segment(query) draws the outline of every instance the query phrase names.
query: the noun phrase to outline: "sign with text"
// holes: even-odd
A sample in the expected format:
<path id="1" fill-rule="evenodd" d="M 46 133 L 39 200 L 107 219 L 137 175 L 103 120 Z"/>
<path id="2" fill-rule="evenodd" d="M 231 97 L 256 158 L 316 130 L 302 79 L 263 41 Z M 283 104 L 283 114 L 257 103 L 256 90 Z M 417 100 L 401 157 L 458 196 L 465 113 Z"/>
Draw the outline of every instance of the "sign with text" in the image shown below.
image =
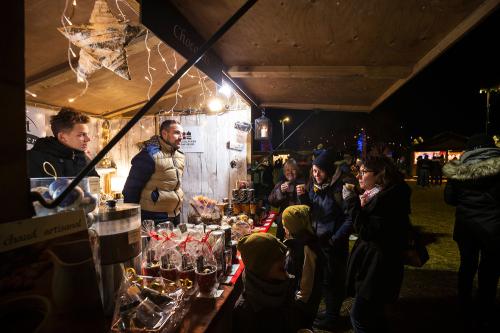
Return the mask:
<path id="1" fill-rule="evenodd" d="M 185 153 L 204 153 L 204 147 L 203 132 L 200 126 L 183 126 L 183 131 L 182 136 L 183 136 L 180 150 Z"/>
<path id="2" fill-rule="evenodd" d="M 0 253 L 21 247 L 49 240 L 84 230 L 87 230 L 86 220 L 82 209 L 75 211 L 70 211 L 42 217 L 38 217 L 9 223 L 0 224 Z"/>
<path id="3" fill-rule="evenodd" d="M 193 56 L 204 43 L 205 41 L 193 27 L 185 17 L 181 14 L 177 8 L 167 1 L 147 0 L 141 1 L 141 23 L 149 29 L 159 38 L 180 54 L 187 59 Z M 202 58 L 198 62 L 196 66 L 218 84 L 222 85 L 222 74 L 223 64 L 220 58 L 212 51 L 208 50 Z"/>
<path id="4" fill-rule="evenodd" d="M 104 315 L 93 257 L 92 248 L 97 247 L 97 237 L 89 237 L 85 216 L 82 209 L 41 217 L 0 224 L 0 261 L 2 265 L 0 272 L 0 292 L 2 296 L 0 303 L 0 311 L 3 319 L 2 332 L 24 332 L 79 333 L 87 332 L 104 333 L 109 331 Z"/>
<path id="5" fill-rule="evenodd" d="M 46 136 L 45 129 L 45 115 L 43 110 L 35 107 L 27 106 L 26 111 L 26 131 L 27 145 L 27 149 L 31 149 L 38 138 Z"/>

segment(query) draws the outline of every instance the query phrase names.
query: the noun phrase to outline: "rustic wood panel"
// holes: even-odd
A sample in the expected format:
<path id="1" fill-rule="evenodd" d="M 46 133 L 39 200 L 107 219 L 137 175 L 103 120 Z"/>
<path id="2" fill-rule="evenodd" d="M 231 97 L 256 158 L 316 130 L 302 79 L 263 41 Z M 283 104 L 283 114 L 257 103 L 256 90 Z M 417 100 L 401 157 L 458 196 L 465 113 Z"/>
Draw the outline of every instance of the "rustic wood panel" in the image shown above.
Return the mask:
<path id="1" fill-rule="evenodd" d="M 427 64 L 495 8 L 499 0 L 452 0 L 403 2 L 394 0 L 368 1 L 288 0 L 261 0 L 216 44 L 215 49 L 228 67 L 257 67 L 257 71 L 237 71 L 235 77 L 248 78 L 241 80 L 253 95 L 265 105 L 287 103 L 306 106 L 315 104 L 336 105 L 346 110 L 368 106 L 372 109 L 395 91 L 415 73 Z M 176 6 L 206 39 L 241 5 L 244 1 L 218 0 L 197 1 L 193 0 L 173 0 Z M 396 67 L 407 68 L 406 73 L 401 72 L 390 80 L 384 78 L 374 85 L 366 82 L 354 88 L 358 101 L 354 100 L 346 88 L 351 86 L 349 74 L 344 79 L 345 68 L 392 68 Z M 333 72 L 312 72 L 304 69 L 311 66 L 336 68 Z M 299 70 L 286 72 L 271 70 L 285 66 L 298 66 Z M 290 81 L 280 80 L 288 76 L 299 83 L 293 85 L 299 89 L 290 89 Z M 308 92 L 313 86 L 319 93 Z M 309 81 L 315 77 L 325 80 Z M 372 74 L 370 78 L 381 77 Z"/>
<path id="2" fill-rule="evenodd" d="M 246 179 L 246 157 L 249 146 L 245 145 L 244 151 L 235 151 L 227 149 L 226 145 L 230 138 L 235 135 L 234 123 L 237 121 L 245 121 L 250 122 L 250 108 L 228 112 L 221 115 L 194 115 L 177 117 L 173 117 L 179 120 L 183 126 L 201 126 L 204 136 L 205 149 L 203 153 L 185 153 L 185 159 L 186 163 L 184 175 L 182 181 L 182 187 L 185 193 L 185 200 L 183 206 L 183 218 L 187 218 L 187 214 L 189 210 L 189 199 L 196 195 L 201 194 L 219 200 L 229 196 L 230 188 L 234 187 L 236 180 L 241 179 Z M 236 159 L 239 161 L 237 169 L 230 169 L 230 160 Z M 172 117 L 160 117 L 159 123 L 164 119 Z"/>
<path id="3" fill-rule="evenodd" d="M 269 79 L 265 80 L 249 78 L 245 79 L 241 79 L 245 86 L 257 95 L 261 97 L 261 103 L 297 103 L 330 104 L 368 106 L 395 80 L 391 79 L 382 80 L 359 77 L 337 77 L 329 80 L 323 79 Z"/>
<path id="4" fill-rule="evenodd" d="M 351 77 L 355 76 L 359 77 L 378 78 L 404 78 L 410 74 L 411 68 L 403 66 L 233 66 L 227 71 L 230 76 L 234 78 L 261 78 L 265 79 L 274 78 L 285 78 L 308 79 L 312 78 L 321 79 L 329 79 L 339 77 Z"/>
<path id="5" fill-rule="evenodd" d="M 462 1 L 463 0 L 417 1 L 404 2 L 391 0 L 375 1 L 356 0 L 352 1 L 306 0 L 261 0 L 217 43 L 216 50 L 227 65 L 248 65 L 252 66 L 275 65 L 404 65 L 413 64 L 435 45 L 450 31 L 484 1 L 480 0 Z M 175 4 L 205 38 L 209 37 L 244 1 L 210 0 L 205 1 L 189 0 L 174 0 Z"/>
<path id="6" fill-rule="evenodd" d="M 498 6 L 500 0 L 448 0 L 403 2 L 396 0 L 364 1 L 293 0 L 260 0 L 213 48 L 223 60 L 226 66 L 235 68 L 251 66 L 254 70 L 236 74 L 249 92 L 265 105 L 292 105 L 304 107 L 312 105 L 332 105 L 348 111 L 364 108 L 368 105 L 373 109 Z M 36 101 L 53 105 L 68 106 L 97 115 L 115 111 L 126 116 L 133 114 L 147 98 L 148 83 L 144 78 L 147 73 L 147 53 L 142 39 L 129 47 L 129 65 L 133 79 L 127 82 L 104 68 L 90 77 L 90 86 L 86 95 L 69 104 L 68 99 L 79 94 L 83 87 L 66 68 L 68 41 L 57 31 L 66 0 L 25 0 L 26 42 L 26 76 L 34 85 L 29 89 L 38 95 Z M 206 39 L 243 4 L 244 0 L 173 0 L 174 4 L 200 33 Z M 169 77 L 155 48 L 156 44 L 151 36 L 151 65 L 157 69 L 153 73 L 154 83 L 151 94 Z M 79 1 L 72 19 L 73 24 L 87 23 L 94 1 Z M 190 107 L 190 100 L 196 100 L 199 91 L 186 92 L 178 105 Z M 192 69 L 191 74 L 196 78 L 184 77 L 181 82 L 182 89 L 197 84 L 197 73 Z M 122 10 L 132 23 L 138 23 L 138 16 L 121 1 Z M 175 102 L 173 98 L 166 98 L 151 111 L 170 109 Z M 172 51 L 162 45 L 168 66 L 173 67 Z M 118 16 L 114 1 L 109 1 L 110 9 Z M 283 67 L 294 66 L 294 71 L 281 71 Z M 178 56 L 178 66 L 185 61 Z M 177 90 L 175 85 L 168 93 Z M 127 0 L 135 6 L 134 0 Z"/>

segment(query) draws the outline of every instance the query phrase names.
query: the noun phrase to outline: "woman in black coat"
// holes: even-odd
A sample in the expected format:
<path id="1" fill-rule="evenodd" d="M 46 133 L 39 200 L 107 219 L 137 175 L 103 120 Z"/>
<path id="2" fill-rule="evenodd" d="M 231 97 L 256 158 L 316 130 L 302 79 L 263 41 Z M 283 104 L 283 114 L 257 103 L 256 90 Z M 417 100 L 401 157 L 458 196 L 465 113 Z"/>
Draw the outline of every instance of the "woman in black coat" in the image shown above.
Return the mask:
<path id="1" fill-rule="evenodd" d="M 364 192 L 359 196 L 355 194 L 352 187 L 345 185 L 343 191 L 343 195 L 348 205 L 355 229 L 359 236 L 349 259 L 347 277 L 347 290 L 355 299 L 351 313 L 351 320 L 356 333 L 375 332 L 385 332 L 384 305 L 395 301 L 398 297 L 402 282 L 404 269 L 403 259 L 408 242 L 410 203 L 411 190 L 404 181 L 402 175 L 388 158 L 382 157 L 373 157 L 363 163 L 358 176 L 360 187 Z"/>

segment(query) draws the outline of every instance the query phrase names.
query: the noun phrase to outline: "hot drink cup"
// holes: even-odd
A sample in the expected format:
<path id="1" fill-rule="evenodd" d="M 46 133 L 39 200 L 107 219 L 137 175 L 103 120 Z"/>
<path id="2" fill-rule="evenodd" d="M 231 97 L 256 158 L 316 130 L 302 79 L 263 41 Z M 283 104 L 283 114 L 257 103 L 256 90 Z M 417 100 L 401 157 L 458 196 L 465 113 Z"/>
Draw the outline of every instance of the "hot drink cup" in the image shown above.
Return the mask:
<path id="1" fill-rule="evenodd" d="M 162 277 L 168 280 L 175 282 L 177 279 L 177 268 L 174 266 L 176 265 L 168 265 L 167 267 L 163 267 L 163 265 L 160 269 L 160 273 Z"/>
<path id="2" fill-rule="evenodd" d="M 179 280 L 184 280 L 188 279 L 194 284 L 196 280 L 196 276 L 194 268 L 192 266 L 188 266 L 186 269 L 182 269 L 182 268 L 177 271 L 177 276 Z"/>
<path id="3" fill-rule="evenodd" d="M 155 277 L 159 277 L 160 275 L 160 267 L 159 263 L 152 262 L 148 262 L 146 263 L 145 263 L 142 269 L 143 275 L 148 276 Z"/>
<path id="4" fill-rule="evenodd" d="M 210 266 L 206 265 L 200 272 L 196 271 L 196 281 L 197 281 L 200 292 L 205 293 L 211 293 L 212 290 L 216 287 L 217 279 L 217 268 L 214 266 Z"/>

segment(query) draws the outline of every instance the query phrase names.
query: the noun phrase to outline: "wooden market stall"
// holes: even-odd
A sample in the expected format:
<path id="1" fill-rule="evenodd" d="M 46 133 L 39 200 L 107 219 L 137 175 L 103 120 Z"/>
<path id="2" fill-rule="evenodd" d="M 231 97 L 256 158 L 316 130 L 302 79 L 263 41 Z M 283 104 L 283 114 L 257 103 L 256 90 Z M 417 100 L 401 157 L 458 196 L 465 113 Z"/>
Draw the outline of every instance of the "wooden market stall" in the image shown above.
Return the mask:
<path id="1" fill-rule="evenodd" d="M 55 114 L 60 107 L 70 107 L 91 116 L 90 149 L 94 155 L 103 147 L 103 127 L 105 122 L 109 122 L 109 133 L 112 138 L 135 112 L 146 103 L 148 99 L 185 61 L 183 57 L 156 37 L 153 33 L 143 31 L 126 49 L 128 67 L 131 79 L 127 80 L 104 68 L 94 73 L 88 80 L 88 88 L 85 92 L 85 84 L 77 82 L 75 74 L 68 64 L 68 58 L 76 68 L 76 46 L 68 45 L 68 41 L 58 29 L 61 25 L 62 10 L 61 2 L 47 1 L 26 1 L 26 82 L 28 118 L 37 122 L 32 126 L 42 128 L 36 135 L 41 136 L 51 135 L 49 117 Z M 240 136 L 234 126 L 237 121 L 250 123 L 250 107 L 236 94 L 226 96 L 219 94 L 217 85 L 200 70 L 194 68 L 185 75 L 119 143 L 109 154 L 115 168 L 112 172 L 110 192 L 120 192 L 128 174 L 132 157 L 139 152 L 138 144 L 156 134 L 162 120 L 173 117 L 199 136 L 197 148 L 183 147 L 186 152 L 186 168 L 183 183 L 187 199 L 198 194 L 221 199 L 229 196 L 230 190 L 236 181 L 246 179 L 246 163 L 250 156 L 250 136 Z M 91 1 L 81 1 L 67 11 L 68 21 L 81 23 L 86 22 L 95 4 Z M 131 25 L 139 26 L 139 5 L 133 2 L 123 2 L 118 9 L 112 2 L 109 6 L 116 13 L 122 12 Z M 206 104 L 216 96 L 223 99 L 224 109 L 211 113 Z M 243 144 L 239 150 L 227 149 L 229 140 Z M 232 169 L 229 163 L 234 160 L 238 162 L 236 168 Z M 43 9 L 46 15 L 39 19 L 38 12 Z M 186 199 L 184 212 L 188 211 L 189 203 Z"/>
<path id="2" fill-rule="evenodd" d="M 183 181 L 186 197 L 183 215 L 187 214 L 189 197 L 200 194 L 217 199 L 229 197 L 236 181 L 247 179 L 247 164 L 250 160 L 251 133 L 237 129 L 236 122 L 248 123 L 265 108 L 370 112 L 391 95 L 485 17 L 498 8 L 499 0 L 486 0 L 401 3 L 395 0 L 371 1 L 278 1 L 270 0 L 252 1 L 142 0 L 94 1 L 72 0 L 27 0 L 7 2 L 8 26 L 13 26 L 12 39 L 8 39 L 2 82 L 5 121 L 0 122 L 0 145 L 7 158 L 2 161 L 2 200 L 11 206 L 0 219 L 4 223 L 24 219 L 20 222 L 0 224 L 2 237 L 0 253 L 12 265 L 25 259 L 27 254 L 9 256 L 18 243 L 28 245 L 30 250 L 40 250 L 35 243 L 37 236 L 60 232 L 60 244 L 45 242 L 54 264 L 38 265 L 22 271 L 23 287 L 39 289 L 50 284 L 49 278 L 39 281 L 30 277 L 54 269 L 64 277 L 96 276 L 91 260 L 80 260 L 75 270 L 64 249 L 55 254 L 57 246 L 80 244 L 66 231 L 72 228 L 88 237 L 85 216 L 76 212 L 66 212 L 43 218 L 34 218 L 26 170 L 26 148 L 38 137 L 49 135 L 48 118 L 62 107 L 70 107 L 91 116 L 91 151 L 102 159 L 105 150 L 112 147 L 105 157 L 107 162 L 100 165 L 101 190 L 109 194 L 120 192 L 130 167 L 130 160 L 138 151 L 137 144 L 155 134 L 161 121 L 167 118 L 179 119 L 186 129 L 186 137 L 199 135 L 196 147 L 186 147 L 186 168 Z M 97 52 L 109 39 L 80 43 L 88 37 L 85 29 L 70 35 L 73 27 L 95 22 L 94 9 L 105 21 L 120 25 L 120 47 L 117 54 L 103 56 L 81 73 L 88 52 Z M 220 319 L 224 310 L 229 312 L 240 291 L 239 280 L 221 288 L 223 297 L 215 300 L 215 306 L 183 322 L 183 330 L 201 332 L 227 326 L 227 317 Z M 42 323 L 53 309 L 47 299 L 68 295 L 46 287 L 42 296 L 24 298 L 17 304 L 0 302 L 2 310 L 24 308 L 42 315 Z M 95 284 L 91 286 L 66 284 L 67 291 L 80 288 L 79 298 L 94 302 L 100 299 Z M 123 134 L 130 120 L 138 122 L 116 143 L 113 136 Z M 67 297 L 62 297 L 58 309 L 71 309 Z M 204 43 L 207 39 L 214 47 L 201 58 Z M 211 112 L 209 104 L 213 97 L 218 99 L 219 109 Z M 234 92 L 226 96 L 221 88 L 224 80 Z M 132 230 L 127 242 L 135 242 L 141 234 Z M 184 73 L 180 69 L 197 61 L 197 66 Z M 157 97 L 165 82 L 174 84 Z M 62 320 L 71 318 L 60 312 L 57 318 Z M 85 326 L 74 325 L 74 331 L 84 330 Z M 47 261 L 46 253 L 36 259 Z M 141 119 L 134 115 L 146 112 Z"/>

